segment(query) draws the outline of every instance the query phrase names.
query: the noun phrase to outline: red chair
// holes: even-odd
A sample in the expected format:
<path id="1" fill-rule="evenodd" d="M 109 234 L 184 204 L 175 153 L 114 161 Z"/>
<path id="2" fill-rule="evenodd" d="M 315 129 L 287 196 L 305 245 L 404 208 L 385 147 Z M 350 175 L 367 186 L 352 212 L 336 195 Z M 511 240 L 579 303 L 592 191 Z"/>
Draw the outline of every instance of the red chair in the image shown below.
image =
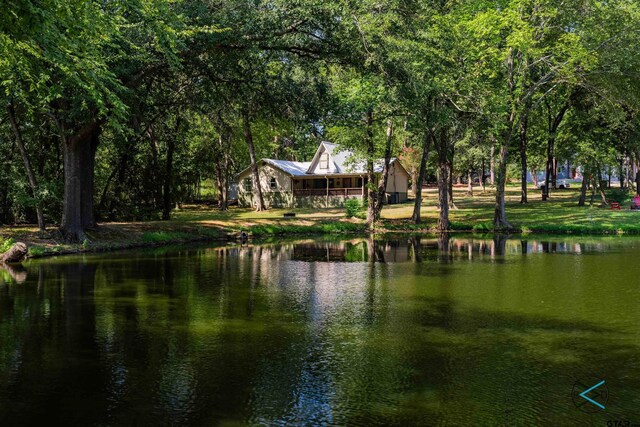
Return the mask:
<path id="1" fill-rule="evenodd" d="M 611 207 L 610 205 L 611 210 L 621 210 L 621 207 L 620 203 L 616 202 L 611 202 Z"/>

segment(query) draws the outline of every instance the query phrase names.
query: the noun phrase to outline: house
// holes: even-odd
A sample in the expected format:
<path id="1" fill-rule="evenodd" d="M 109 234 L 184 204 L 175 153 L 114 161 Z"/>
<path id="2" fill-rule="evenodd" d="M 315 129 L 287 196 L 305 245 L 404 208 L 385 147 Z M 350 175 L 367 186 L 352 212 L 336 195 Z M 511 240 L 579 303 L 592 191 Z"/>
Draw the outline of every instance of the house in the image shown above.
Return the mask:
<path id="1" fill-rule="evenodd" d="M 365 163 L 356 159 L 352 152 L 342 149 L 338 145 L 328 142 L 321 142 L 311 162 L 300 162 L 270 159 L 263 159 L 258 162 L 260 183 L 265 204 L 270 207 L 333 207 L 342 206 L 345 200 L 351 198 L 364 199 L 366 192 L 367 181 Z M 393 158 L 390 163 L 386 191 L 386 203 L 399 203 L 407 200 L 409 175 L 398 159 Z M 241 206 L 255 206 L 251 168 L 249 167 L 238 174 L 238 199 Z M 383 169 L 383 160 L 379 160 L 375 163 L 376 185 Z"/>

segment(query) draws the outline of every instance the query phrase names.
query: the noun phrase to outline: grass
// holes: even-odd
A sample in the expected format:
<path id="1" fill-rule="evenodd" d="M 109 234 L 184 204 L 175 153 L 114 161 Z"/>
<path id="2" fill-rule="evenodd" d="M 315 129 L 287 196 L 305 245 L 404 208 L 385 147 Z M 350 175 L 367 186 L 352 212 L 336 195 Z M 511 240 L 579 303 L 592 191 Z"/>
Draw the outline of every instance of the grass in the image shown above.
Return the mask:
<path id="1" fill-rule="evenodd" d="M 262 212 L 236 207 L 224 213 L 207 206 L 187 206 L 174 212 L 172 221 L 161 221 L 102 224 L 98 229 L 87 233 L 89 239 L 76 245 L 64 243 L 57 232 L 43 238 L 33 226 L 5 227 L 0 229 L 0 252 L 5 252 L 16 240 L 28 243 L 30 256 L 34 257 L 68 253 L 101 251 L 144 246 L 156 246 L 194 241 L 235 239 L 241 231 L 262 238 L 273 236 L 281 239 L 286 235 L 321 234 L 333 236 L 367 232 L 363 219 L 347 218 L 345 208 L 272 209 Z M 640 211 L 632 211 L 624 204 L 625 210 L 614 211 L 598 206 L 578 208 L 578 188 L 554 191 L 550 200 L 542 202 L 539 190 L 530 189 L 530 204 L 519 204 L 519 187 L 514 185 L 507 188 L 506 195 L 508 220 L 516 230 L 524 233 L 559 234 L 640 234 Z M 451 230 L 489 234 L 494 230 L 492 225 L 495 196 L 489 188 L 483 193 L 479 187 L 474 188 L 474 197 L 467 196 L 464 188 L 454 188 L 454 198 L 457 208 L 450 211 Z M 384 207 L 377 232 L 405 232 L 416 233 L 433 231 L 440 212 L 436 209 L 437 192 L 434 188 L 424 191 L 423 208 L 421 212 L 423 223 L 416 225 L 409 221 L 413 208 L 412 202 Z M 283 213 L 294 212 L 297 216 L 284 218 Z"/>

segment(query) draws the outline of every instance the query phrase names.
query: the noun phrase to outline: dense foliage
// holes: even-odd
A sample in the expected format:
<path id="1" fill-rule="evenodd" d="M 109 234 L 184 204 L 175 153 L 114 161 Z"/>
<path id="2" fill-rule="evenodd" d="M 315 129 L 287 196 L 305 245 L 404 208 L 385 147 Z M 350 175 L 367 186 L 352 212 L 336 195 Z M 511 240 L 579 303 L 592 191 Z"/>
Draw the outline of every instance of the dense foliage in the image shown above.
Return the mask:
<path id="1" fill-rule="evenodd" d="M 523 181 L 522 202 L 527 203 L 527 173 L 545 175 L 547 189 L 556 187 L 558 165 L 579 166 L 586 177 L 581 204 L 589 182 L 602 191 L 602 177 L 618 176 L 622 187 L 633 188 L 640 162 L 640 7 L 636 0 L 568 0 L 561 5 L 549 0 L 360 1 L 128 0 L 97 1 L 89 0 L 11 0 L 0 11 L 0 224 L 36 222 L 42 227 L 56 223 L 69 240 L 84 240 L 84 231 L 105 220 L 168 219 L 177 204 L 209 198 L 225 210 L 227 190 L 235 174 L 262 157 L 303 160 L 310 157 L 321 139 L 337 141 L 360 155 L 372 176 L 374 159 L 400 156 L 410 171 L 414 187 L 437 175 L 440 196 L 440 229 L 449 229 L 448 207 L 453 205 L 451 186 L 455 179 L 496 185 L 495 229 L 508 228 L 503 189 L 508 179 Z M 376 222 L 381 208 L 381 187 L 368 188 L 368 223 Z M 412 219 L 419 223 L 420 196 Z M 258 193 L 257 210 L 265 208 Z"/>

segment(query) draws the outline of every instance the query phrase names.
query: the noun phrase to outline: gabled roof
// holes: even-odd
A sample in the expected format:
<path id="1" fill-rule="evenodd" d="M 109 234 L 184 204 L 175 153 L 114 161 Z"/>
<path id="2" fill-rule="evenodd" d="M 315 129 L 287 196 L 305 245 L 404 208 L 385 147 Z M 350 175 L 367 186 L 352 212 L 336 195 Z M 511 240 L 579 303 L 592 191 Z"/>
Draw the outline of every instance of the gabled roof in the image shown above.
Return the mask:
<path id="1" fill-rule="evenodd" d="M 319 146 L 313 158 L 307 171 L 307 173 L 312 174 L 320 160 L 320 156 L 326 151 L 329 155 L 332 163 L 329 166 L 329 170 L 322 174 L 351 173 L 360 173 L 360 171 L 354 169 L 352 164 L 348 163 L 353 160 L 353 152 L 341 148 L 336 144 L 326 141 L 322 141 Z"/>
<path id="2" fill-rule="evenodd" d="M 302 176 L 306 175 L 311 162 L 301 162 L 281 160 L 269 159 L 262 159 L 264 162 L 282 170 L 283 171 L 293 176 Z"/>
<path id="3" fill-rule="evenodd" d="M 269 159 L 261 159 L 261 161 L 281 170 L 290 175 L 296 177 L 307 176 L 305 177 L 332 175 L 345 174 L 343 175 L 366 174 L 366 162 L 360 161 L 356 161 L 352 152 L 347 150 L 341 149 L 339 145 L 324 140 L 320 144 L 311 162 L 303 162 Z M 317 165 L 321 154 L 326 151 L 329 154 L 332 164 L 328 170 L 321 173 L 313 173 Z M 384 162 L 383 158 L 374 162 L 374 172 L 379 173 L 383 172 Z M 238 174 L 238 176 L 243 174 L 250 169 L 250 166 Z M 390 158 L 390 164 L 396 162 L 397 158 Z"/>

